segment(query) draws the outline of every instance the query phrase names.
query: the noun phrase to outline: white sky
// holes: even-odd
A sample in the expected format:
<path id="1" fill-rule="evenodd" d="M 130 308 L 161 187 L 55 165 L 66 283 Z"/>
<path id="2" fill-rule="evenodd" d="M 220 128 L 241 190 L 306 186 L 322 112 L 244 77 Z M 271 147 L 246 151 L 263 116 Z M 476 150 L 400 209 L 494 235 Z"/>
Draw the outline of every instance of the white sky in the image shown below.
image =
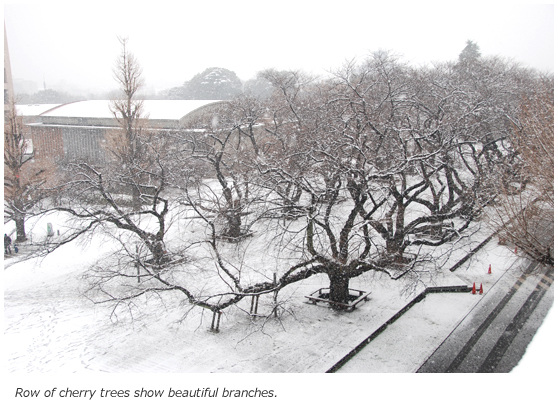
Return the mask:
<path id="1" fill-rule="evenodd" d="M 483 55 L 501 55 L 544 71 L 554 71 L 554 5 L 488 1 L 478 2 L 393 2 L 389 5 L 371 0 L 308 1 L 277 0 L 270 2 L 247 0 L 189 0 L 181 1 L 42 2 L 38 3 L 10 2 L 4 4 L 4 19 L 7 31 L 13 78 L 35 81 L 42 88 L 44 78 L 48 88 L 55 88 L 61 84 L 74 85 L 86 91 L 112 90 L 116 85 L 112 77 L 112 68 L 119 51 L 118 35 L 129 38 L 129 49 L 135 54 L 143 68 L 147 85 L 155 90 L 179 86 L 196 74 L 209 67 L 218 66 L 234 71 L 243 81 L 253 77 L 257 71 L 267 68 L 299 69 L 316 74 L 339 67 L 348 59 L 365 57 L 371 50 L 386 49 L 398 53 L 406 60 L 416 64 L 426 64 L 433 61 L 455 60 L 469 39 L 477 42 Z"/>

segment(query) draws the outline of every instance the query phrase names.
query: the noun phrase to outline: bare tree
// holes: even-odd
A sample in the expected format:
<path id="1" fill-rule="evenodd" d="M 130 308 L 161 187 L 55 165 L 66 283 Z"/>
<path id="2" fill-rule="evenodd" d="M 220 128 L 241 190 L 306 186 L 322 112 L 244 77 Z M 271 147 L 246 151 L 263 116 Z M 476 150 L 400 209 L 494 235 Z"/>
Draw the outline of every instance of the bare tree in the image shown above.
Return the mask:
<path id="1" fill-rule="evenodd" d="M 122 48 L 113 71 L 114 77 L 119 86 L 119 95 L 110 102 L 110 109 L 121 128 L 118 132 L 111 134 L 107 140 L 107 148 L 114 157 L 115 163 L 126 168 L 131 171 L 142 168 L 140 163 L 142 155 L 141 138 L 145 122 L 143 110 L 143 100 L 138 98 L 138 92 L 144 84 L 141 66 L 135 57 L 127 48 L 127 39 L 119 38 Z M 141 181 L 134 177 L 134 173 L 130 173 L 123 183 L 131 190 L 133 206 L 135 210 L 139 210 L 141 203 L 140 195 L 141 191 Z"/>
<path id="2" fill-rule="evenodd" d="M 266 101 L 267 112 L 264 124 L 264 131 L 265 137 L 260 145 L 262 146 L 261 154 L 256 165 L 265 177 L 267 186 L 275 193 L 277 197 L 269 199 L 277 206 L 270 209 L 270 213 L 286 219 L 291 219 L 306 215 L 306 210 L 300 203 L 303 192 L 301 185 L 303 177 L 315 166 L 308 157 L 309 153 L 308 143 L 312 140 L 305 135 L 310 131 L 306 124 L 317 111 L 314 106 L 320 104 L 317 98 L 318 94 L 311 93 L 310 90 L 316 91 L 315 79 L 299 71 L 279 71 L 268 69 L 258 75 L 273 87 L 273 92 Z M 324 170 L 324 181 L 328 181 L 328 174 Z"/>
<path id="3" fill-rule="evenodd" d="M 52 175 L 52 169 L 34 162 L 34 154 L 29 141 L 25 137 L 22 131 L 21 119 L 17 115 L 13 102 L 4 126 L 4 218 L 15 222 L 16 226 L 17 242 L 23 242 L 27 240 L 25 225 L 26 217 L 30 211 L 42 198 L 41 186 L 45 183 L 48 175 Z"/>
<path id="4" fill-rule="evenodd" d="M 164 134 L 158 135 L 144 126 L 145 118 L 142 114 L 142 101 L 137 99 L 137 93 L 142 84 L 141 69 L 138 62 L 127 49 L 127 39 L 120 39 L 122 50 L 114 71 L 115 77 L 120 86 L 120 96 L 111 101 L 111 109 L 121 128 L 107 137 L 106 148 L 111 155 L 105 163 L 99 164 L 83 161 L 71 161 L 61 167 L 65 173 L 64 182 L 50 189 L 59 191 L 60 204 L 50 209 L 65 213 L 74 222 L 74 226 L 67 229 L 52 247 L 57 247 L 98 228 L 111 227 L 118 232 L 134 234 L 130 242 L 137 242 L 145 252 L 143 259 L 157 266 L 170 259 L 167 255 L 164 239 L 167 229 L 167 219 L 169 211 L 169 202 L 164 192 L 168 184 L 167 167 L 168 150 Z"/>
<path id="5" fill-rule="evenodd" d="M 489 221 L 494 228 L 500 232 L 501 236 L 516 246 L 532 259 L 541 263 L 553 265 L 554 174 L 554 108 L 553 99 L 554 93 L 553 78 L 542 76 L 530 92 L 523 96 L 518 120 L 514 125 L 514 133 L 509 137 L 513 148 L 518 153 L 520 160 L 520 167 L 516 177 L 511 184 L 501 185 L 497 203 Z"/>
<path id="6" fill-rule="evenodd" d="M 137 237 L 153 256 L 165 256 L 153 248 L 153 238 L 162 242 L 171 203 L 177 207 L 175 230 L 180 231 L 182 253 L 175 260 L 135 258 L 128 239 L 122 238 L 122 247 L 111 269 L 104 265 L 91 272 L 93 283 L 89 291 L 96 301 L 126 304 L 141 296 L 170 292 L 183 295 L 190 304 L 209 310 L 215 314 L 246 299 L 268 294 L 274 296 L 289 285 L 322 273 L 329 279 L 328 297 L 334 309 L 344 307 L 351 299 L 350 280 L 372 270 L 396 279 L 405 276 L 420 283 L 420 269 L 438 247 L 445 246 L 470 233 L 471 225 L 494 199 L 498 183 L 515 173 L 516 152 L 508 140 L 518 113 L 517 97 L 528 80 L 521 72 L 500 62 L 480 59 L 464 73 L 452 64 L 428 70 L 411 68 L 387 52 L 377 52 L 360 65 L 351 62 L 325 81 L 309 80 L 298 73 L 264 72 L 265 77 L 275 88 L 268 100 L 243 96 L 212 109 L 183 130 L 171 133 L 173 138 L 141 140 L 142 148 L 152 148 L 148 157 L 124 169 L 142 173 L 134 180 L 143 200 L 140 210 L 124 207 L 106 187 L 129 181 L 122 171 L 105 172 L 82 165 L 73 187 L 81 193 L 100 193 L 106 207 L 79 211 L 80 220 L 93 225 L 110 224 Z M 290 218 L 277 219 L 276 210 L 284 210 Z M 143 218 L 148 216 L 160 223 L 147 225 Z M 148 193 L 143 182 L 153 182 Z M 253 257 L 264 256 L 264 263 Z"/>
<path id="7" fill-rule="evenodd" d="M 196 207 L 200 212 L 204 212 L 214 223 L 218 236 L 229 241 L 237 242 L 250 233 L 249 225 L 245 221 L 248 215 L 253 213 L 252 207 L 260 201 L 259 195 L 260 189 L 257 183 L 256 173 L 252 166 L 254 157 L 259 156 L 259 146 L 256 140 L 265 109 L 256 98 L 240 97 L 233 101 L 225 102 L 213 110 L 208 119 L 196 119 L 178 137 L 176 147 L 182 149 L 176 152 L 178 169 L 184 171 L 188 171 L 190 162 L 203 165 L 205 176 L 208 180 L 204 182 L 198 181 Z M 181 180 L 187 183 L 187 178 Z"/>

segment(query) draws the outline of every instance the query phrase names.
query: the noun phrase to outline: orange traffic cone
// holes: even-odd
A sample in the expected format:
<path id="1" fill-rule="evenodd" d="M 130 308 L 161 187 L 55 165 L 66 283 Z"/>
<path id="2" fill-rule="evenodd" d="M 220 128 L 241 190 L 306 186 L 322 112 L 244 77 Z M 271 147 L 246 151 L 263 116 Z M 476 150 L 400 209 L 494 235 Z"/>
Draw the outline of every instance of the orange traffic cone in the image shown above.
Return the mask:
<path id="1" fill-rule="evenodd" d="M 473 283 L 472 292 L 472 294 L 476 294 L 476 288 L 475 283 Z"/>
<path id="2" fill-rule="evenodd" d="M 482 283 L 481 283 L 479 291 L 479 294 L 483 294 L 483 288 Z"/>
<path id="3" fill-rule="evenodd" d="M 488 274 L 491 274 L 492 273 L 491 266 L 492 265 L 489 265 Z"/>

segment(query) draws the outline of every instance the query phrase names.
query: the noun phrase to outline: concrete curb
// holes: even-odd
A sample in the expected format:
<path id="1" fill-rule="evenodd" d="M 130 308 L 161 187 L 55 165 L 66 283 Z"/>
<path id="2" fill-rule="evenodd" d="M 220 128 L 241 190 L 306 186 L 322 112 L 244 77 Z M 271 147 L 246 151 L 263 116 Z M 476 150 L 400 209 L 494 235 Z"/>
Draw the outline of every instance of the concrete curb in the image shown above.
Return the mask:
<path id="1" fill-rule="evenodd" d="M 463 258 L 450 268 L 450 272 L 453 272 L 468 260 L 477 252 L 481 249 L 491 240 L 494 235 L 494 234 L 487 238 L 477 246 Z"/>

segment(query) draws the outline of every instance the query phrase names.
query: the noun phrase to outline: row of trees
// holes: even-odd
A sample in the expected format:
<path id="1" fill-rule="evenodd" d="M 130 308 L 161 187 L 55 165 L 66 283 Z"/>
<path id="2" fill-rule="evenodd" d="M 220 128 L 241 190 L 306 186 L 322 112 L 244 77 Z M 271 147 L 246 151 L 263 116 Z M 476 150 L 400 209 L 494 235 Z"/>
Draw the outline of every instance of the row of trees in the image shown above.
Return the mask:
<path id="1" fill-rule="evenodd" d="M 296 72 L 263 71 L 259 77 L 273 87 L 270 97 L 244 94 L 199 117 L 182 130 L 155 134 L 144 128 L 137 92 L 141 83 L 141 69 L 122 41 L 123 51 L 114 71 L 124 96 L 113 104 L 113 112 L 122 125 L 122 133 L 106 142 L 114 161 L 102 166 L 83 162 L 66 164 L 64 183 L 51 188 L 61 200 L 55 209 L 75 219 L 73 228 L 65 232 L 61 244 L 91 231 L 108 228 L 121 246 L 112 258 L 89 272 L 91 299 L 125 305 L 140 296 L 169 292 L 183 294 L 190 303 L 218 312 L 250 296 L 275 294 L 289 285 L 319 274 L 329 277 L 329 298 L 336 306 L 350 301 L 349 280 L 371 270 L 395 278 L 406 277 L 419 282 L 422 271 L 437 268 L 436 250 L 448 250 L 480 221 L 485 210 L 502 210 L 502 199 L 536 191 L 539 182 L 528 156 L 539 144 L 527 145 L 522 140 L 540 136 L 540 128 L 549 127 L 547 111 L 554 102 L 547 99 L 544 111 L 533 102 L 533 90 L 547 91 L 553 80 L 498 58 L 484 59 L 474 53 L 456 63 L 439 64 L 431 68 L 413 68 L 387 52 L 376 52 L 363 63 L 350 62 L 324 81 Z M 528 119 L 537 119 L 538 124 L 530 126 Z M 264 263 L 254 258 L 264 253 Z M 548 194 L 548 186 L 540 186 L 543 193 Z M 536 210 L 548 207 L 541 202 Z"/>

